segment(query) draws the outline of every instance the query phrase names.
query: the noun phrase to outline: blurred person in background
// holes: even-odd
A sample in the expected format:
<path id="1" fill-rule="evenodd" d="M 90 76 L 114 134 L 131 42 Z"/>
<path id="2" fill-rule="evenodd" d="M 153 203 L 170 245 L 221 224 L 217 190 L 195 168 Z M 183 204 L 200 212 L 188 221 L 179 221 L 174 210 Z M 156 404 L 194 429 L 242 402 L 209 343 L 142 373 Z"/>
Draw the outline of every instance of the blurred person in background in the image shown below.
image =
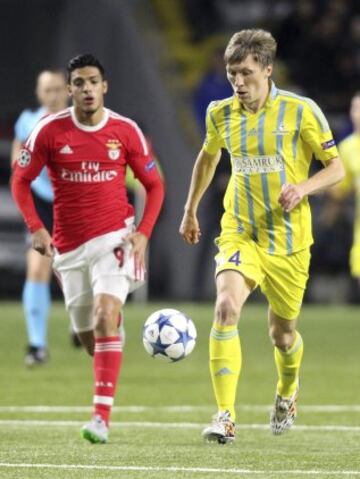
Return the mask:
<path id="1" fill-rule="evenodd" d="M 356 92 L 351 101 L 350 112 L 350 116 L 353 127 L 353 133 L 340 142 L 338 146 L 339 152 L 345 167 L 346 175 L 343 181 L 332 190 L 332 197 L 340 201 L 344 199 L 351 193 L 355 193 L 356 200 L 353 242 L 350 254 L 350 265 L 351 275 L 356 278 L 360 287 L 360 91 Z"/>
<path id="2" fill-rule="evenodd" d="M 308 197 L 335 184 L 343 178 L 344 172 L 328 123 L 319 107 L 312 100 L 277 88 L 271 79 L 277 44 L 271 33 L 260 29 L 238 31 L 230 40 L 225 51 L 226 72 L 235 94 L 230 98 L 209 103 L 206 121 L 207 131 L 203 146 L 196 160 L 180 229 L 180 233 L 188 244 L 197 244 L 201 238 L 197 212 L 200 201 L 212 180 L 219 160 L 221 148 L 226 148 L 231 156 L 232 173 L 224 199 L 225 211 L 221 223 L 221 234 L 216 240 L 219 251 L 215 258 L 217 297 L 209 344 L 211 378 L 218 409 L 211 425 L 203 430 L 204 439 L 224 444 L 235 440 L 235 397 L 242 364 L 240 341 L 237 326 L 245 302 L 253 290 L 259 285 L 269 304 L 268 315 L 269 335 L 274 346 L 275 363 L 278 375 L 274 405 L 270 418 L 270 430 L 277 435 L 289 429 L 294 423 L 299 389 L 299 376 L 303 353 L 303 340 L 296 326 L 309 274 L 310 247 L 313 242 L 310 209 Z M 325 167 L 309 178 L 309 168 L 314 155 Z"/>
<path id="3" fill-rule="evenodd" d="M 218 49 L 211 55 L 209 68 L 205 72 L 195 90 L 193 96 L 193 103 L 196 119 L 201 132 L 203 135 L 205 132 L 205 127 L 206 111 L 208 106 L 211 101 L 226 98 L 232 95 L 232 89 L 227 79 L 224 67 L 223 50 Z"/>
<path id="4" fill-rule="evenodd" d="M 104 107 L 104 99 L 108 86 L 103 65 L 92 54 L 81 54 L 68 62 L 68 90 L 74 106 L 59 113 L 47 116 L 35 128 L 19 153 L 12 178 L 12 194 L 31 234 L 33 248 L 53 260 L 53 268 L 61 283 L 66 307 L 73 327 L 89 355 L 93 357 L 94 387 L 92 419 L 80 430 L 82 437 L 92 443 L 104 443 L 108 441 L 110 416 L 123 357 L 121 332 L 122 309 L 129 293 L 143 285 L 145 278 L 145 257 L 148 242 L 160 211 L 164 195 L 163 183 L 142 132 L 135 122 Z M 52 237 L 40 220 L 31 197 L 30 185 L 46 164 L 54 189 L 54 229 Z M 147 191 L 143 217 L 135 224 L 134 209 L 128 202 L 125 179 L 128 164 Z"/>
<path id="5" fill-rule="evenodd" d="M 51 270 L 51 259 L 41 255 L 31 247 L 30 237 L 27 232 L 26 242 L 29 247 L 26 257 L 26 279 L 23 289 L 22 300 L 27 329 L 28 343 L 24 361 L 27 366 L 40 365 L 48 361 L 47 336 L 47 328 L 51 298 L 50 290 Z M 12 143 L 11 162 L 13 168 L 23 144 L 41 118 L 48 114 L 59 112 L 67 107 L 68 97 L 65 74 L 59 70 L 44 70 L 38 76 L 36 84 L 36 96 L 40 107 L 35 110 L 26 109 L 20 115 L 15 125 L 15 136 Z M 46 169 L 44 167 L 37 179 L 33 181 L 31 185 L 32 197 L 37 211 L 47 230 L 51 235 L 53 223 L 53 190 Z"/>

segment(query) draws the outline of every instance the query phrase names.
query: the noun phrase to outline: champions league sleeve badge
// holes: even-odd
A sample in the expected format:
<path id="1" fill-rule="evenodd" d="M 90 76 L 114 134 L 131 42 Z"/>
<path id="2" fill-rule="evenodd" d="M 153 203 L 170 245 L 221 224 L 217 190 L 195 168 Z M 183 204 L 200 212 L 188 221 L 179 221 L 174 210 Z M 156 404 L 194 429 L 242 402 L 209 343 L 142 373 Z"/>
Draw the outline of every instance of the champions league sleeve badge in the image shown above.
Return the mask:
<path id="1" fill-rule="evenodd" d="M 114 160 L 115 160 L 119 159 L 121 151 L 121 143 L 119 140 L 115 139 L 111 139 L 107 141 L 106 146 L 108 150 L 108 155 L 109 159 Z"/>
<path id="2" fill-rule="evenodd" d="M 31 153 L 26 149 L 21 149 L 18 157 L 17 162 L 20 167 L 25 168 L 30 164 L 31 160 Z"/>

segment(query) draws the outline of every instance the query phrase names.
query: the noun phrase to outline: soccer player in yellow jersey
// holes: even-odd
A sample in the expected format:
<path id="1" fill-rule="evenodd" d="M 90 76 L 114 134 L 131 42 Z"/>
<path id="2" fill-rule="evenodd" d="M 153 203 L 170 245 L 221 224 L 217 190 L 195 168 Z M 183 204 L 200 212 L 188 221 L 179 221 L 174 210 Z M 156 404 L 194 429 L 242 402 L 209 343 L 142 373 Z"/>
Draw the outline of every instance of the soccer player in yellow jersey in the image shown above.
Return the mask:
<path id="1" fill-rule="evenodd" d="M 303 342 L 296 325 L 308 276 L 312 240 L 311 219 L 308 196 L 333 185 L 343 178 L 344 170 L 326 119 L 320 109 L 312 100 L 278 89 L 271 80 L 277 43 L 270 33 L 259 29 L 238 31 L 229 41 L 224 56 L 227 75 L 235 93 L 231 98 L 210 103 L 207 113 L 205 142 L 196 160 L 180 229 L 180 233 L 188 244 L 196 244 L 200 239 L 201 233 L 197 217 L 199 203 L 212 179 L 223 147 L 230 152 L 232 172 L 224 199 L 225 212 L 221 222 L 221 233 L 216 242 L 219 250 L 216 258 L 216 280 L 217 294 L 214 319 L 210 335 L 210 370 L 218 411 L 211 425 L 202 432 L 205 438 L 223 443 L 235 440 L 235 397 L 241 366 L 241 350 L 237 327 L 243 305 L 252 291 L 259 286 L 269 302 L 268 320 L 270 337 L 274 345 L 275 362 L 278 374 L 275 403 L 270 419 L 270 426 L 273 434 L 280 434 L 293 424 L 296 413 L 296 402 L 299 386 L 299 372 L 303 351 Z M 308 173 L 313 154 L 325 167 L 309 178 Z"/>
<path id="2" fill-rule="evenodd" d="M 356 209 L 355 214 L 354 237 L 353 243 L 350 254 L 350 267 L 352 276 L 358 279 L 360 286 L 360 92 L 357 92 L 351 100 L 350 115 L 354 128 L 354 132 L 342 141 L 339 145 L 339 151 L 345 167 L 346 175 L 343 181 L 335 188 L 335 195 L 338 197 L 343 197 L 353 192 L 356 194 Z"/>

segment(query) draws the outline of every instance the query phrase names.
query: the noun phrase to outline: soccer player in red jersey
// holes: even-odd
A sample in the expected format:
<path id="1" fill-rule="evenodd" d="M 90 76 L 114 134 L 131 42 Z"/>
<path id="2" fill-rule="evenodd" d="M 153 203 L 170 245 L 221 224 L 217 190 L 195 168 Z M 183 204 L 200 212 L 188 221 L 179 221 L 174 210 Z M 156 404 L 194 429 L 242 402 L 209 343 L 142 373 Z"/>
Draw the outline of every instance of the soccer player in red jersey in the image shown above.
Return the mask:
<path id="1" fill-rule="evenodd" d="M 150 156 L 145 138 L 135 122 L 104 107 L 104 99 L 108 86 L 101 63 L 89 53 L 72 58 L 68 65 L 68 89 L 74 105 L 56 114 L 49 115 L 40 121 L 25 143 L 19 155 L 12 179 L 13 196 L 32 235 L 32 247 L 46 256 L 53 257 L 53 267 L 62 285 L 66 305 L 73 327 L 89 354 L 93 356 L 95 382 L 93 418 L 82 428 L 82 437 L 94 443 L 102 443 L 108 441 L 109 419 L 122 359 L 122 342 L 118 332 L 120 314 L 128 293 L 140 286 L 144 281 L 146 247 L 163 202 L 164 190 L 162 180 L 154 162 Z M 30 192 L 30 183 L 46 165 L 54 190 L 54 231 L 51 237 L 37 215 Z M 125 178 L 127 164 L 146 189 L 146 201 L 143 216 L 138 226 L 134 226 L 134 211 L 127 198 Z"/>

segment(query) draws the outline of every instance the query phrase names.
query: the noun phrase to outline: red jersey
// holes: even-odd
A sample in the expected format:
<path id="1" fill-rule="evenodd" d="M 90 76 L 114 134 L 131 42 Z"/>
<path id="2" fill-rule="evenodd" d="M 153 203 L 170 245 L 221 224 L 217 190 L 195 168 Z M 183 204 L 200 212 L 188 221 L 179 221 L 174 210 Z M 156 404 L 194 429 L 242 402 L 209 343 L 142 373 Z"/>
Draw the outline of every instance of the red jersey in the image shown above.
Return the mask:
<path id="1" fill-rule="evenodd" d="M 14 198 L 31 232 L 43 227 L 34 207 L 30 191 L 30 184 L 38 175 L 45 165 L 54 189 L 54 220 L 53 243 L 61 254 L 74 249 L 92 238 L 126 227 L 126 220 L 134 216 L 133 208 L 128 201 L 125 182 L 126 168 L 128 164 L 148 192 L 143 217 L 137 229 L 149 238 L 159 213 L 163 199 L 163 184 L 154 160 L 149 154 L 147 143 L 141 131 L 135 122 L 104 108 L 103 120 L 95 126 L 87 126 L 78 122 L 73 107 L 56 114 L 49 115 L 40 121 L 29 137 L 20 153 L 12 179 L 12 190 Z"/>

